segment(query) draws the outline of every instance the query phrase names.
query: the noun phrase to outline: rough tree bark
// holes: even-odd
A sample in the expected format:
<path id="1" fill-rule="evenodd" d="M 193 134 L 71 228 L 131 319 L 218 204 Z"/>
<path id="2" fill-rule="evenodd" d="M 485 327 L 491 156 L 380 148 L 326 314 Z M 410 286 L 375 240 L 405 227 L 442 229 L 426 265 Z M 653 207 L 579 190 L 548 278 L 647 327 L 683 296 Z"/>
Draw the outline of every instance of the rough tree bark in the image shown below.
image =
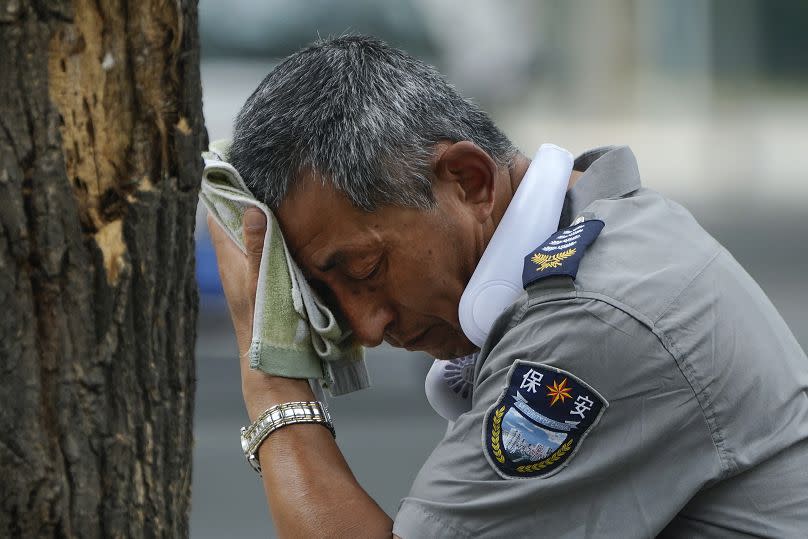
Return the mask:
<path id="1" fill-rule="evenodd" d="M 179 0 L 0 0 L 0 307 L 0 529 L 0 537 L 96 537 L 187 536 L 190 495 L 194 378 L 193 351 L 197 305 L 192 237 L 201 161 L 198 154 L 207 141 L 201 112 L 196 1 Z"/>

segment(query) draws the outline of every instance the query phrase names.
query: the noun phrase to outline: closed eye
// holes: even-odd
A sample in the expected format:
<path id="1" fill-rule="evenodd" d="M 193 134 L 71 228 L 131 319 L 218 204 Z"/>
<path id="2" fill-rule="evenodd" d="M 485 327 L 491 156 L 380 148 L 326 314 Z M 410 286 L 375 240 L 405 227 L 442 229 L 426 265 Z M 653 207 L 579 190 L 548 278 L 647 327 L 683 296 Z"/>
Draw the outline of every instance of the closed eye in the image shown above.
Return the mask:
<path id="1" fill-rule="evenodd" d="M 358 280 L 368 280 L 372 279 L 378 275 L 382 264 L 379 262 L 372 267 L 370 271 L 365 274 L 364 276 L 356 278 Z"/>
<path id="2" fill-rule="evenodd" d="M 372 267 L 367 270 L 363 272 L 357 272 L 349 275 L 350 278 L 354 280 L 361 281 L 370 280 L 378 276 L 381 272 L 385 257 L 383 255 L 378 258 L 376 263 Z"/>

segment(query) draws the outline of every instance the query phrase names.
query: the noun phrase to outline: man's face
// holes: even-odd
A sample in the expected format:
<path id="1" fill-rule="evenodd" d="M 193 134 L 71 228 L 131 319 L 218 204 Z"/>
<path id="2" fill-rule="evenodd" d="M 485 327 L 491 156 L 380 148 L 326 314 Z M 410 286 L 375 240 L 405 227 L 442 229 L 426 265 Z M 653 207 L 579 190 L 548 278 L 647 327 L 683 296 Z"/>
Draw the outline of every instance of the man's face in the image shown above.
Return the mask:
<path id="1" fill-rule="evenodd" d="M 463 334 L 458 319 L 458 305 L 463 291 L 475 267 L 480 249 L 479 224 L 465 206 L 459 187 L 451 182 L 434 186 L 439 207 L 429 211 L 387 206 L 371 213 L 353 207 L 345 196 L 328 184 L 304 178 L 286 198 L 276 214 L 293 257 L 318 293 L 346 319 L 359 341 L 366 346 L 376 346 L 383 340 L 394 346 L 423 351 L 443 360 L 471 353 L 476 348 Z"/>

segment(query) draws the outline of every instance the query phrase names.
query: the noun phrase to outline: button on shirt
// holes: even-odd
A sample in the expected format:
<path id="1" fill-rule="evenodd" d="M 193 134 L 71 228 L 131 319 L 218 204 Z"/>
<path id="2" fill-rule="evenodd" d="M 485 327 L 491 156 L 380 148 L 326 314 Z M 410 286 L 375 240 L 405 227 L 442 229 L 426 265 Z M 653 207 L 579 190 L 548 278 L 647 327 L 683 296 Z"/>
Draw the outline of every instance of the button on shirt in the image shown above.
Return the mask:
<path id="1" fill-rule="evenodd" d="M 642 187 L 635 158 L 627 146 L 592 150 L 576 159 L 575 168 L 584 172 L 567 196 L 561 226 L 576 219 L 604 221 L 605 226 L 582 258 L 575 278 L 561 275 L 538 280 L 496 322 L 480 353 L 475 373 L 472 409 L 458 418 L 421 469 L 395 520 L 394 533 L 404 538 L 439 537 L 732 537 L 738 536 L 805 537 L 808 533 L 808 360 L 790 330 L 761 289 L 720 244 L 704 231 L 685 209 L 656 192 Z M 486 456 L 486 419 L 509 385 L 509 371 L 517 360 L 563 370 L 585 383 L 609 404 L 574 453 L 556 472 L 540 477 L 503 477 Z"/>

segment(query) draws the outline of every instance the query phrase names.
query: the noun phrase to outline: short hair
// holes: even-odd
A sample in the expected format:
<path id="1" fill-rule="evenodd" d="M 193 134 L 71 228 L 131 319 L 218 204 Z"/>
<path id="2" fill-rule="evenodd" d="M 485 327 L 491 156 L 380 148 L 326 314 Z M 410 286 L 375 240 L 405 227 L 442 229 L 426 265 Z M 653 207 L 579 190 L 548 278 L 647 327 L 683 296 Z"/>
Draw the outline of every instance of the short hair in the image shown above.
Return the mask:
<path id="1" fill-rule="evenodd" d="M 387 205 L 429 209 L 435 206 L 430 165 L 435 145 L 440 141 L 471 141 L 488 153 L 497 164 L 509 166 L 517 150 L 485 112 L 463 96 L 434 68 L 375 38 L 352 35 L 318 41 L 290 55 L 271 71 L 248 99 L 236 118 L 229 158 L 255 196 L 276 210 L 292 186 L 303 173 L 313 174 L 324 182 L 328 181 L 356 207 L 368 211 Z"/>

